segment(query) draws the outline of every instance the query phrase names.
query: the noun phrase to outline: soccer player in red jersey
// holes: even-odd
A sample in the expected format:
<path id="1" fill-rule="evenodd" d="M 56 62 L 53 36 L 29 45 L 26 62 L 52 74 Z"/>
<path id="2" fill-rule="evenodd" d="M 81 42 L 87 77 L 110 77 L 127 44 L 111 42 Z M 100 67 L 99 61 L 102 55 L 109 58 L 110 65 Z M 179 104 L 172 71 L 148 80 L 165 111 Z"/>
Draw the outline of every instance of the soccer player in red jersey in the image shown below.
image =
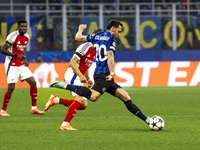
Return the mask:
<path id="1" fill-rule="evenodd" d="M 95 59 L 95 53 L 94 46 L 91 42 L 87 42 L 82 44 L 76 49 L 75 53 L 70 61 L 70 66 L 67 70 L 65 74 L 65 80 L 73 85 L 82 85 L 87 82 L 88 83 L 88 87 L 91 87 L 93 84 L 89 77 L 89 67 L 91 66 Z M 68 107 L 69 107 L 67 114 L 65 118 L 65 119 L 60 127 L 61 130 L 78 130 L 72 127 L 71 128 L 70 122 L 71 120 L 77 112 L 78 110 L 82 110 L 86 109 L 87 105 L 87 98 L 80 96 L 74 92 L 72 90 L 71 93 L 74 98 L 74 100 L 59 98 L 52 94 L 49 100 L 46 104 L 45 107 L 45 111 L 46 111 L 52 106 L 56 104 L 62 104 Z M 91 33 L 95 33 L 102 32 L 102 29 L 96 29 Z M 82 90 L 81 86 L 78 90 Z"/>
<path id="2" fill-rule="evenodd" d="M 0 113 L 0 116 L 11 116 L 6 112 L 7 106 L 11 98 L 12 92 L 14 91 L 15 85 L 16 84 L 19 78 L 21 81 L 26 81 L 30 86 L 30 94 L 32 102 L 32 107 L 30 112 L 33 114 L 44 114 L 45 112 L 38 109 L 36 105 L 37 99 L 37 91 L 36 82 L 34 78 L 32 73 L 28 67 L 28 63 L 26 59 L 25 53 L 25 49 L 29 40 L 29 35 L 25 32 L 27 32 L 27 21 L 26 20 L 22 20 L 18 21 L 18 30 L 13 32 L 8 35 L 6 41 L 2 47 L 0 52 L 6 55 L 5 64 L 5 69 L 7 77 L 8 89 L 5 94 L 2 109 Z"/>

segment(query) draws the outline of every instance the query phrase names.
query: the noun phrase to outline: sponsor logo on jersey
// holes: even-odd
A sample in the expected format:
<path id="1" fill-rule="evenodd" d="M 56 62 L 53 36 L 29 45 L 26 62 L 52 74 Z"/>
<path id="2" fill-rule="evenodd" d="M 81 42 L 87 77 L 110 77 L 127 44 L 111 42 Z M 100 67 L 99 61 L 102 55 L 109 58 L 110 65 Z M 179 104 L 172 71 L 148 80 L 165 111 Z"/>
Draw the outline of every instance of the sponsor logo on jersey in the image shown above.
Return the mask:
<path id="1" fill-rule="evenodd" d="M 85 61 L 85 65 L 90 67 L 92 65 L 93 61 L 86 58 Z"/>
<path id="2" fill-rule="evenodd" d="M 109 38 L 110 37 L 104 36 L 98 36 L 98 34 L 95 38 L 95 40 L 108 40 Z"/>
<path id="3" fill-rule="evenodd" d="M 18 45 L 15 47 L 19 50 L 24 51 L 24 50 L 26 47 L 26 45 Z"/>

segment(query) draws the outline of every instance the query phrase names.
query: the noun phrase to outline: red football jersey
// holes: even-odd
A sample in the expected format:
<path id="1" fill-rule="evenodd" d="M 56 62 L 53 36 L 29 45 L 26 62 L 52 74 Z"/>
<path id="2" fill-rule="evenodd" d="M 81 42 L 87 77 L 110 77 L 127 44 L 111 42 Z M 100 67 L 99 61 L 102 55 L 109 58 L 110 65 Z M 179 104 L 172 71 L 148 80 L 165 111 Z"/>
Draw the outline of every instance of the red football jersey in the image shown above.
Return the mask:
<path id="1" fill-rule="evenodd" d="M 26 47 L 28 43 L 29 39 L 29 35 L 27 33 L 22 36 L 19 34 L 19 31 L 15 31 L 11 33 L 7 36 L 6 42 L 11 45 L 8 49 L 11 53 L 23 55 L 24 54 L 24 50 Z M 21 66 L 25 63 L 24 62 L 16 57 L 6 56 L 6 61 L 5 63 L 10 65 L 13 66 Z"/>
<path id="2" fill-rule="evenodd" d="M 81 44 L 76 50 L 75 55 L 79 60 L 79 69 L 83 75 L 84 75 L 88 68 L 91 66 L 95 59 L 95 51 L 92 47 L 92 44 L 89 42 L 88 42 Z"/>

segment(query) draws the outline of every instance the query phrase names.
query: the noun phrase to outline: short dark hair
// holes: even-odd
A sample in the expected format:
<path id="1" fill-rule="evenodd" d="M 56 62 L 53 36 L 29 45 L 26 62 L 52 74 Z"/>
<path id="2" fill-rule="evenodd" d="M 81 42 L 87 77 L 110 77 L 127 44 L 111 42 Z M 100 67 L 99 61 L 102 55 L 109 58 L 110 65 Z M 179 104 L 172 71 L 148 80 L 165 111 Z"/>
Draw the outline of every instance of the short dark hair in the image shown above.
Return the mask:
<path id="1" fill-rule="evenodd" d="M 22 23 L 27 23 L 27 21 L 23 19 L 22 19 L 18 21 L 18 26 Z"/>
<path id="2" fill-rule="evenodd" d="M 122 26 L 123 27 L 122 23 L 120 21 L 116 20 L 112 19 L 114 20 L 110 20 L 107 25 L 107 30 L 109 30 L 114 26 L 115 28 L 119 28 L 117 27 Z"/>
<path id="3" fill-rule="evenodd" d="M 96 33 L 104 31 L 100 28 L 96 28 L 98 29 L 94 29 L 92 32 L 92 34 L 96 34 Z"/>

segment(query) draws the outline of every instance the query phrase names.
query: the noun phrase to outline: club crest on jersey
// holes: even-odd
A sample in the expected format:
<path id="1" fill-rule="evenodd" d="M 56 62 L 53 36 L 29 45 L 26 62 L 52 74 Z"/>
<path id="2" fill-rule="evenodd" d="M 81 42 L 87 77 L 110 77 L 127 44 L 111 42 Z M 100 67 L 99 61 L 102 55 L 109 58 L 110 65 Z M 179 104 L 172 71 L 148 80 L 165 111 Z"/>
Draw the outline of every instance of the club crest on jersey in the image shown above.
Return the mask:
<path id="1" fill-rule="evenodd" d="M 106 87 L 105 86 L 102 90 L 103 94 L 106 90 Z"/>
<path id="2" fill-rule="evenodd" d="M 90 54 L 88 54 L 87 57 L 90 57 Z"/>

